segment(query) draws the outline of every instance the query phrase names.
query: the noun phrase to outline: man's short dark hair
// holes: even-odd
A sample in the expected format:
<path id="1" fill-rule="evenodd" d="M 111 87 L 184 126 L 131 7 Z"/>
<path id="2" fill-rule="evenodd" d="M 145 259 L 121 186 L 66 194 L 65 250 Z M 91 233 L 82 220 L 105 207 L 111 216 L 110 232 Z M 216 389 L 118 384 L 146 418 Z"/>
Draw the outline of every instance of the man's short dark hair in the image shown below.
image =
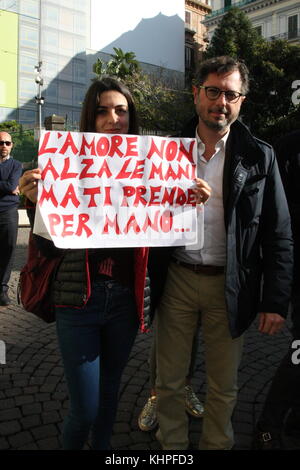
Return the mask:
<path id="1" fill-rule="evenodd" d="M 219 56 L 207 60 L 201 63 L 199 67 L 196 80 L 197 80 L 197 85 L 201 85 L 206 81 L 208 74 L 215 73 L 220 75 L 238 70 L 240 73 L 242 84 L 242 93 L 247 94 L 249 90 L 249 71 L 247 67 L 243 62 L 233 58 L 229 56 Z"/>

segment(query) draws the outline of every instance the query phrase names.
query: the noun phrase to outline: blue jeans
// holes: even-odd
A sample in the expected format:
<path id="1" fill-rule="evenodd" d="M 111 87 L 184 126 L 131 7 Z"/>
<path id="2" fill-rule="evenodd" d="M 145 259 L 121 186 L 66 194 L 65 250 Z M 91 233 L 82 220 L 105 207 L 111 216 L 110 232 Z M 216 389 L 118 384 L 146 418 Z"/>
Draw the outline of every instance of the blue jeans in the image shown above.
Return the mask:
<path id="1" fill-rule="evenodd" d="M 97 280 L 92 287 L 92 295 L 85 307 L 81 309 L 62 307 L 56 308 L 57 327 L 58 339 L 63 361 L 70 399 L 70 408 L 64 424 L 63 435 L 63 449 L 81 450 L 88 438 L 89 432 L 92 429 L 92 449 L 103 450 L 110 449 L 110 441 L 118 403 L 118 393 L 122 373 L 128 359 L 138 328 L 138 321 L 134 296 L 132 292 L 126 287 L 113 280 L 109 281 Z"/>

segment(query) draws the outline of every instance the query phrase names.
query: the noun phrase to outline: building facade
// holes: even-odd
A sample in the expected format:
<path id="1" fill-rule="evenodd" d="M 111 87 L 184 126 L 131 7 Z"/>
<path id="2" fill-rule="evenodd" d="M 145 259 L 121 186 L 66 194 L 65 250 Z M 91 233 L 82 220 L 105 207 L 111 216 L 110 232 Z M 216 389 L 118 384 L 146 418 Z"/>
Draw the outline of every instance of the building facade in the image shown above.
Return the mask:
<path id="1" fill-rule="evenodd" d="M 185 69 L 187 76 L 193 73 L 197 65 L 202 59 L 203 51 L 206 49 L 208 41 L 207 29 L 203 22 L 207 14 L 211 13 L 212 10 L 208 0 L 185 0 Z"/>
<path id="2" fill-rule="evenodd" d="M 59 114 L 65 117 L 71 123 L 78 123 L 82 99 L 86 90 L 87 76 L 87 70 L 86 49 L 89 45 L 90 13 L 90 0 L 1 0 L 0 5 L 2 13 L 14 18 L 17 25 L 17 48 L 13 51 L 17 66 L 17 73 L 9 75 L 9 82 L 14 84 L 16 102 L 14 106 L 5 106 L 6 102 L 0 104 L 0 121 L 15 119 L 26 127 L 33 127 L 38 122 L 36 97 L 38 90 L 38 85 L 35 81 L 35 67 L 41 62 L 42 92 L 44 100 L 43 115 Z M 11 55 L 11 51 L 7 50 L 6 55 Z"/>
<path id="3" fill-rule="evenodd" d="M 92 67 L 102 50 L 93 48 L 91 30 L 104 37 L 103 28 L 99 28 L 99 23 L 111 25 L 121 20 L 126 32 L 121 36 L 116 28 L 116 47 L 121 47 L 125 51 L 133 51 L 132 44 L 139 46 L 146 44 L 150 53 L 156 55 L 156 61 L 145 64 L 145 68 L 151 70 L 166 68 L 170 74 L 184 75 L 184 0 L 164 0 L 164 5 L 158 0 L 154 0 L 150 3 L 131 0 L 136 2 L 136 11 L 130 11 L 128 23 L 139 8 L 140 14 L 136 21 L 138 26 L 132 31 L 122 15 L 112 18 L 111 4 L 97 0 L 0 0 L 0 56 L 1 60 L 0 85 L 0 121 L 15 120 L 28 128 L 32 128 L 43 122 L 45 117 L 54 114 L 65 117 L 68 128 L 74 129 L 78 127 L 83 98 L 93 76 Z M 182 63 L 182 69 L 172 70 L 164 61 L 171 57 Z M 115 0 L 114 5 L 125 3 L 121 0 Z M 156 48 L 154 38 L 161 45 Z M 135 40 L 138 33 L 142 39 Z M 132 42 L 125 42 L 132 37 Z M 119 11 L 115 7 L 114 14 Z M 165 10 L 168 3 L 169 9 Z M 143 52 L 148 49 L 143 47 Z"/>
<path id="4" fill-rule="evenodd" d="M 218 24 L 229 9 L 236 6 L 246 13 L 253 25 L 266 40 L 281 39 L 286 39 L 290 42 L 296 43 L 300 43 L 300 0 L 244 0 L 240 1 L 234 0 L 210 0 L 212 8 L 212 12 L 204 18 L 203 24 L 207 27 L 209 38 L 211 38 Z"/>

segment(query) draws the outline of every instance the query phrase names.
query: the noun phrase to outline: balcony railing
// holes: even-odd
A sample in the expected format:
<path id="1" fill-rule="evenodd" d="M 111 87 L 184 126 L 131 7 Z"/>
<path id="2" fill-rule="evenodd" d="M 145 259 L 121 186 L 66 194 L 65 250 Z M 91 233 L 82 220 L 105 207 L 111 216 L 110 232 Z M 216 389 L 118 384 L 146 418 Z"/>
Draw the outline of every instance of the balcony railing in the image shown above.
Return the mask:
<path id="1" fill-rule="evenodd" d="M 297 30 L 288 32 L 287 32 L 276 35 L 269 37 L 264 38 L 269 41 L 275 40 L 278 39 L 283 39 L 291 41 L 294 40 L 299 40 L 300 38 L 300 29 Z"/>
<path id="2" fill-rule="evenodd" d="M 248 4 L 258 1 L 259 0 L 243 0 L 241 1 L 227 6 L 221 9 L 213 11 L 210 14 L 206 15 L 204 20 L 208 20 L 213 18 L 213 17 L 221 15 L 230 10 L 231 8 L 236 7 L 241 7 Z"/>

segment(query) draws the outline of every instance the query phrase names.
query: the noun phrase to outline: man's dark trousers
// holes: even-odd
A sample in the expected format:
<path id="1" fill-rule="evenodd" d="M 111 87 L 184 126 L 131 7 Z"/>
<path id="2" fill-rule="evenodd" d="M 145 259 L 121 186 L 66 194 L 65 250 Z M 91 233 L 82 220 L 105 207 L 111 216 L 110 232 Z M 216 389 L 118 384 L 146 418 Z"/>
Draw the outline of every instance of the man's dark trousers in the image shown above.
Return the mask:
<path id="1" fill-rule="evenodd" d="M 8 283 L 10 278 L 14 256 L 17 239 L 18 227 L 18 207 L 16 206 L 8 210 L 0 211 L 0 292 L 7 292 L 8 288 Z"/>

